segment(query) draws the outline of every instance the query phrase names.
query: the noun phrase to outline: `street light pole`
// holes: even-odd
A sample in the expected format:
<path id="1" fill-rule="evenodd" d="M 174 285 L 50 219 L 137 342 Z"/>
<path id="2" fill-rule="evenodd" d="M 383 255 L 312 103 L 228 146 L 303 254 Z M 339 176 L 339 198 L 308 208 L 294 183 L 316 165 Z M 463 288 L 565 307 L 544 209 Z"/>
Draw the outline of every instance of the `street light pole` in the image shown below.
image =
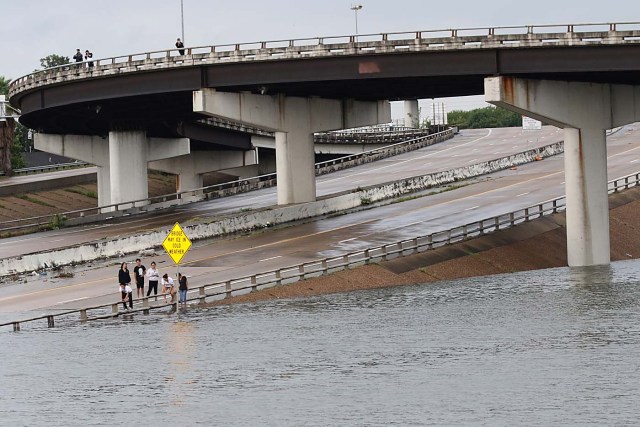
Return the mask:
<path id="1" fill-rule="evenodd" d="M 358 11 L 362 9 L 364 7 L 360 4 L 354 4 L 356 5 L 352 5 L 350 9 L 354 11 L 355 15 L 355 25 L 356 35 L 356 39 L 357 41 L 358 31 Z"/>
<path id="2" fill-rule="evenodd" d="M 181 11 L 181 34 L 182 38 L 181 39 L 184 45 L 185 42 L 184 33 L 184 9 L 183 0 L 180 1 Z"/>

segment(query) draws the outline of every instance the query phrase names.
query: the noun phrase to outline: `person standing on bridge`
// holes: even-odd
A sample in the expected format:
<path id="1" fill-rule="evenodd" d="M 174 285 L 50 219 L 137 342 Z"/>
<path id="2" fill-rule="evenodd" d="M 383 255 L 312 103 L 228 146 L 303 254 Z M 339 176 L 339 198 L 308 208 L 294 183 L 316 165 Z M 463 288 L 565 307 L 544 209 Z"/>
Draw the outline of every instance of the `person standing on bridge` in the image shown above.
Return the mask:
<path id="1" fill-rule="evenodd" d="M 188 285 L 187 277 L 183 275 L 180 273 L 178 273 L 179 293 L 179 302 L 180 304 L 184 304 L 186 306 L 187 301 L 187 297 Z"/>
<path id="2" fill-rule="evenodd" d="M 180 55 L 184 55 L 185 53 L 184 45 L 180 38 L 177 38 L 177 40 L 175 44 L 176 48 L 178 48 L 179 52 Z"/>
<path id="3" fill-rule="evenodd" d="M 74 59 L 76 63 L 82 62 L 83 60 L 83 56 L 79 48 L 78 48 L 73 58 Z"/>
<path id="4" fill-rule="evenodd" d="M 146 270 L 147 270 L 145 266 L 141 264 L 141 260 L 138 258 L 136 261 L 136 265 L 134 268 L 134 276 L 136 280 L 137 294 L 138 298 L 144 297 L 144 282 L 145 274 Z"/>
<path id="5" fill-rule="evenodd" d="M 126 304 L 125 297 L 127 298 L 131 308 L 133 308 L 132 295 L 132 291 L 130 285 L 131 281 L 131 277 L 130 272 L 127 267 L 127 262 L 122 262 L 120 269 L 118 273 L 118 280 L 121 287 L 123 294 L 123 302 L 126 310 Z"/>
<path id="6" fill-rule="evenodd" d="M 93 53 L 86 49 L 84 58 L 87 62 L 88 60 L 87 66 L 90 71 L 94 65 L 93 60 L 92 62 Z"/>
<path id="7" fill-rule="evenodd" d="M 151 267 L 146 271 L 146 275 L 148 279 L 148 284 L 149 288 L 146 295 L 148 297 L 153 289 L 154 295 L 157 295 L 158 289 L 159 273 L 156 267 L 156 263 L 152 261 L 151 263 Z"/>

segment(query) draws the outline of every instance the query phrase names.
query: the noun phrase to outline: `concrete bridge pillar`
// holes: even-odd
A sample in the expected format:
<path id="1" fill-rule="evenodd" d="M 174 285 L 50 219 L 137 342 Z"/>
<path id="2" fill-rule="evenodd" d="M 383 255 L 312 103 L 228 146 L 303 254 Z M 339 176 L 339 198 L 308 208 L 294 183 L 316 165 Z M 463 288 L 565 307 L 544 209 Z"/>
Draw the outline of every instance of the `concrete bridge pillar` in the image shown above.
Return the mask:
<path id="1" fill-rule="evenodd" d="M 277 192 L 278 204 L 302 203 L 315 200 L 315 179 L 313 133 L 390 122 L 390 107 L 388 101 L 369 102 L 345 101 L 315 98 L 287 97 L 283 95 L 258 95 L 250 93 L 237 93 L 217 92 L 211 88 L 194 92 L 193 111 L 243 123 L 276 132 L 276 156 Z"/>
<path id="2" fill-rule="evenodd" d="M 610 260 L 609 221 L 607 183 L 606 137 L 605 130 L 640 120 L 640 87 L 623 85 L 521 79 L 509 77 L 493 77 L 485 79 L 485 97 L 488 102 L 565 129 L 565 172 L 568 266 L 587 266 L 608 264 Z"/>
<path id="3" fill-rule="evenodd" d="M 202 151 L 192 152 L 191 154 L 174 158 L 154 161 L 149 163 L 149 168 L 151 169 L 178 175 L 177 191 L 179 192 L 196 189 L 203 187 L 203 174 L 211 172 L 257 165 L 258 161 L 257 149 L 253 150 L 241 151 Z"/>
<path id="4" fill-rule="evenodd" d="M 189 140 L 184 138 L 174 139 L 147 138 L 143 131 L 109 132 L 109 139 L 94 136 L 76 135 L 59 135 L 36 133 L 34 143 L 35 148 L 46 152 L 84 161 L 96 165 L 98 169 L 97 177 L 98 199 L 98 205 L 103 206 L 148 198 L 147 162 L 188 154 L 190 150 Z"/>
<path id="5" fill-rule="evenodd" d="M 420 123 L 419 110 L 419 105 L 418 100 L 404 100 L 404 126 L 412 128 L 419 128 Z"/>
<path id="6" fill-rule="evenodd" d="M 148 198 L 148 180 L 147 165 L 148 149 L 145 131 L 111 131 L 109 135 L 109 153 L 111 185 L 111 199 L 113 204 Z"/>
<path id="7" fill-rule="evenodd" d="M 36 133 L 34 137 L 34 147 L 39 150 L 50 153 L 60 155 L 93 164 L 97 166 L 97 174 L 98 206 L 111 205 L 109 147 L 108 139 L 95 136 L 73 135 L 59 135 Z"/>

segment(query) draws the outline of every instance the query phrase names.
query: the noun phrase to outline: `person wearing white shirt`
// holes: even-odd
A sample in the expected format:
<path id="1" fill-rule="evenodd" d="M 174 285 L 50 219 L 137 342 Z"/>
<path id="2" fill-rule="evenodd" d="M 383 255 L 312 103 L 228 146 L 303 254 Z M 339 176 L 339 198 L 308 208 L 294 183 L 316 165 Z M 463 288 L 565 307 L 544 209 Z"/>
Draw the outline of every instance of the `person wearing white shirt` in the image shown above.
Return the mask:
<path id="1" fill-rule="evenodd" d="M 133 300 L 132 289 L 129 284 L 120 283 L 119 288 L 121 295 L 121 300 L 123 304 L 124 310 L 128 310 L 127 306 L 127 302 L 129 303 L 129 307 L 133 310 Z"/>
<path id="2" fill-rule="evenodd" d="M 174 282 L 172 278 L 168 276 L 169 275 L 165 273 L 162 277 L 161 284 L 162 282 L 162 294 L 164 297 L 164 302 L 167 303 L 166 293 L 167 294 L 168 293 L 171 297 L 172 302 L 173 302 L 174 296 Z"/>
<path id="3" fill-rule="evenodd" d="M 159 272 L 156 267 L 156 263 L 151 261 L 151 267 L 146 270 L 146 275 L 148 279 L 148 285 L 149 287 L 146 296 L 150 296 L 152 289 L 155 295 L 157 295 L 158 290 Z"/>

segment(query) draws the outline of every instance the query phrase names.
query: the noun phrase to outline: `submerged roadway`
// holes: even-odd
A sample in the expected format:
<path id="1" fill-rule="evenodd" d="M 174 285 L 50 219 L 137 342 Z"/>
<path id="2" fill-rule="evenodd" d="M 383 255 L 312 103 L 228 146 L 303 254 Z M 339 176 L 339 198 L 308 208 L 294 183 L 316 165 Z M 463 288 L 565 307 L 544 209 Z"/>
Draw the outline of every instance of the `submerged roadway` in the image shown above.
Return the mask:
<path id="1" fill-rule="evenodd" d="M 235 236 L 195 243 L 181 264 L 180 271 L 188 275 L 192 286 L 226 280 L 329 256 L 336 256 L 357 250 L 427 234 L 529 206 L 564 194 L 563 155 L 464 182 L 457 189 L 375 208 L 239 237 Z M 466 131 L 450 141 L 392 158 L 323 176 L 318 178 L 318 196 L 325 195 L 358 187 L 468 165 L 560 141 L 563 133 L 554 127 L 546 127 L 541 131 L 523 131 L 517 128 Z M 34 315 L 55 310 L 76 308 L 112 302 L 117 299 L 116 290 L 117 265 L 122 259 L 132 263 L 136 256 L 130 255 L 109 264 L 81 269 L 70 279 L 32 278 L 26 283 L 5 285 L 0 300 L 0 320 L 10 320 L 27 311 Z M 56 248 L 109 236 L 125 234 L 160 226 L 167 227 L 178 221 L 236 211 L 243 208 L 268 206 L 275 202 L 275 189 L 267 189 L 214 201 L 197 203 L 169 212 L 130 218 L 123 221 L 1 240 L 0 247 L 2 257 Z M 608 138 L 608 172 L 610 180 L 640 170 L 640 127 L 632 125 L 623 128 Z M 176 268 L 164 253 L 155 258 L 161 272 L 175 274 Z M 148 266 L 149 258 L 142 261 Z"/>

